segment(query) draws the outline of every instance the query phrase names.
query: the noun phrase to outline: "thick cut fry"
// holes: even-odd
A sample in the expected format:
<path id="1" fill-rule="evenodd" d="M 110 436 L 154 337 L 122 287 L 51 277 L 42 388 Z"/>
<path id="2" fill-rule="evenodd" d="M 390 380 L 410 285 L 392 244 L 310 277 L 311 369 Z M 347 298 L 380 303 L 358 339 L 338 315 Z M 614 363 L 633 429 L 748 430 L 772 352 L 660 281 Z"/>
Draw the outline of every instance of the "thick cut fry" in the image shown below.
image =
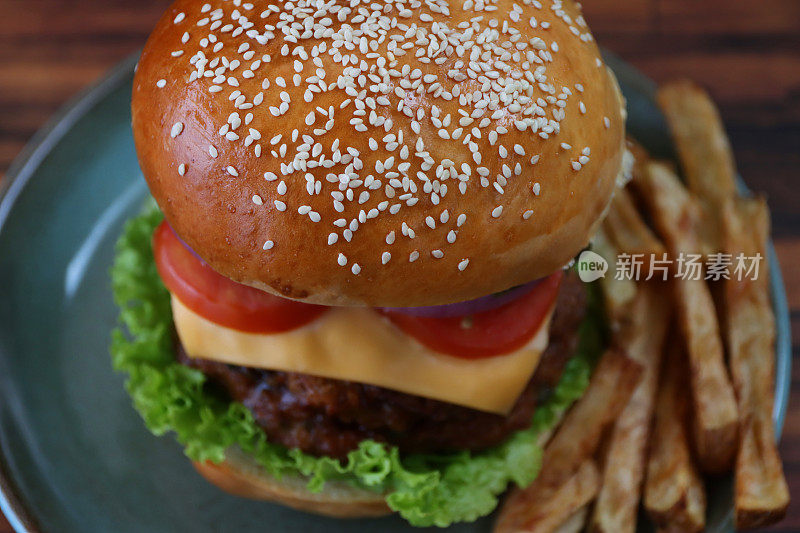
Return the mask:
<path id="1" fill-rule="evenodd" d="M 555 529 L 554 533 L 580 533 L 584 530 L 589 512 L 589 504 L 587 504 L 571 515 L 571 516 Z"/>
<path id="2" fill-rule="evenodd" d="M 562 423 L 545 449 L 542 460 L 543 468 L 539 477 L 533 485 L 556 486 L 572 474 L 579 465 L 596 451 L 604 431 L 616 418 L 625 406 L 638 383 L 642 372 L 641 365 L 626 356 L 617 348 L 610 348 L 603 354 L 594 371 L 586 392 L 567 413 Z"/>
<path id="3" fill-rule="evenodd" d="M 584 396 L 567 412 L 561 424 L 545 449 L 542 460 L 543 468 L 537 480 L 526 489 L 514 489 L 503 506 L 495 526 L 495 533 L 542 531 L 552 531 L 595 496 L 599 485 L 599 475 L 593 462 L 589 463 L 594 473 L 591 477 L 587 463 L 595 452 L 605 430 L 621 412 L 638 382 L 642 371 L 641 366 L 615 348 L 606 351 L 596 366 Z"/>
<path id="4" fill-rule="evenodd" d="M 583 510 L 594 497 L 599 487 L 599 473 L 593 460 L 589 459 L 580 464 L 573 474 L 559 484 L 545 487 L 537 486 L 536 492 L 530 492 L 530 488 L 525 490 L 517 489 L 511 493 L 504 505 L 494 529 L 494 533 L 549 533 L 560 529 L 577 514 Z"/>
<path id="5" fill-rule="evenodd" d="M 607 444 L 601 486 L 591 519 L 590 530 L 613 533 L 635 532 L 642 483 L 644 475 L 647 445 L 658 381 L 658 374 L 672 307 L 663 303 L 669 298 L 662 284 L 640 283 L 637 295 L 629 310 L 631 317 L 628 328 L 621 333 L 621 344 L 630 357 L 642 365 L 643 375 L 631 398 L 614 425 Z"/>
<path id="6" fill-rule="evenodd" d="M 603 227 L 610 240 L 619 251 L 630 254 L 640 254 L 647 258 L 655 256 L 660 257 L 665 250 L 663 245 L 643 220 L 630 194 L 627 189 L 617 189 L 606 218 L 603 223 Z"/>
<path id="7" fill-rule="evenodd" d="M 776 444 L 772 416 L 774 397 L 774 352 L 775 324 L 768 293 L 768 271 L 766 263 L 766 246 L 769 230 L 769 213 L 764 199 L 751 199 L 729 204 L 724 214 L 725 250 L 733 256 L 754 257 L 758 254 L 763 258 L 757 277 L 733 275 L 725 282 L 724 307 L 727 342 L 731 372 L 738 399 L 741 424 L 740 442 L 735 467 L 735 516 L 737 529 L 763 527 L 778 521 L 784 516 L 789 504 L 789 494 Z"/>
<path id="8" fill-rule="evenodd" d="M 733 388 L 725 365 L 722 341 L 716 313 L 708 285 L 704 280 L 685 276 L 675 280 L 674 289 L 679 321 L 688 351 L 695 424 L 694 437 L 695 447 L 701 467 L 707 472 L 718 473 L 731 467 L 737 448 L 738 411 Z M 696 233 L 697 219 L 691 198 L 674 173 L 665 165 L 653 162 L 649 164 L 637 184 L 650 208 L 656 225 L 665 242 L 672 257 L 697 250 L 698 237 Z"/>
<path id="9" fill-rule="evenodd" d="M 627 310 L 636 293 L 636 284 L 633 280 L 625 278 L 618 279 L 613 269 L 617 257 L 619 252 L 609 240 L 602 228 L 596 233 L 592 243 L 592 249 L 610 263 L 610 269 L 604 277 L 600 278 L 600 284 L 604 299 L 604 306 L 613 331 L 619 330 L 630 315 Z"/>
<path id="10" fill-rule="evenodd" d="M 663 85 L 658 91 L 657 101 L 663 112 L 670 128 L 690 189 L 703 200 L 720 209 L 724 202 L 736 195 L 735 174 L 735 165 L 730 145 L 717 108 L 706 92 L 692 81 L 682 80 Z"/>
<path id="11" fill-rule="evenodd" d="M 736 171 L 732 151 L 716 106 L 705 91 L 694 83 L 684 80 L 665 85 L 658 91 L 657 100 L 666 117 L 691 191 L 698 196 L 707 222 L 700 228 L 703 240 L 707 245 L 707 252 L 720 251 L 722 242 L 722 227 L 721 218 L 724 206 L 736 195 L 735 175 Z"/>
<path id="12" fill-rule="evenodd" d="M 701 213 L 696 201 L 668 165 L 657 161 L 650 161 L 643 167 L 641 175 L 631 183 L 639 192 L 647 206 L 658 234 L 663 240 L 670 255 L 674 255 L 679 252 L 690 253 L 698 253 L 702 251 L 697 229 L 701 224 Z"/>
<path id="13" fill-rule="evenodd" d="M 731 467 L 738 445 L 738 412 L 733 389 L 724 362 L 723 348 L 713 300 L 706 282 L 702 280 L 676 280 L 675 287 L 677 309 L 682 332 L 687 344 L 694 411 L 694 435 L 695 449 L 702 469 L 709 473 L 722 473 Z"/>
<path id="14" fill-rule="evenodd" d="M 679 342 L 675 341 L 669 343 L 662 367 L 661 382 L 657 396 L 644 491 L 643 504 L 653 522 L 663 531 L 697 532 L 705 528 L 706 499 L 701 479 L 692 462 L 687 427 L 689 411 L 689 401 L 684 389 L 687 371 L 685 357 Z"/>

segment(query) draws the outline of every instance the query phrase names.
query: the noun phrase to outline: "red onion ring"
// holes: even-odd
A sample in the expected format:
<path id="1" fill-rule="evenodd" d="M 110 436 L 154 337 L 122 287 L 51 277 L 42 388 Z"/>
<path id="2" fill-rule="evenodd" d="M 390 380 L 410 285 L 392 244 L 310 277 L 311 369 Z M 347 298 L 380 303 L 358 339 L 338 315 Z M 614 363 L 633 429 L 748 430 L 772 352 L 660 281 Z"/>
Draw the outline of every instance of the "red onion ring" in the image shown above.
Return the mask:
<path id="1" fill-rule="evenodd" d="M 421 317 L 434 318 L 447 318 L 472 315 L 502 306 L 530 292 L 534 287 L 540 283 L 541 278 L 523 285 L 517 286 L 502 292 L 489 295 L 472 300 L 450 304 L 422 307 L 384 307 L 379 309 L 386 311 Z"/>
<path id="2" fill-rule="evenodd" d="M 204 259 L 197 254 L 177 233 L 167 221 L 167 225 L 173 233 L 177 239 L 191 254 L 205 265 L 207 265 Z"/>

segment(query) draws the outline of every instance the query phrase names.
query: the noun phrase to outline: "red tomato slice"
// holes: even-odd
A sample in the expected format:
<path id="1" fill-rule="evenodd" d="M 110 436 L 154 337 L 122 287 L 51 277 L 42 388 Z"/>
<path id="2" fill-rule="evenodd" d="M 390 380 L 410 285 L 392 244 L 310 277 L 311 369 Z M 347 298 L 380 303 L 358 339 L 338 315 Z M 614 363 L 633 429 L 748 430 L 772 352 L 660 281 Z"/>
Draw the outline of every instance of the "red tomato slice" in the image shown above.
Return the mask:
<path id="1" fill-rule="evenodd" d="M 538 330 L 555 299 L 564 273 L 560 271 L 542 280 L 527 293 L 501 307 L 462 317 L 436 318 L 414 316 L 392 311 L 384 311 L 394 324 L 429 348 L 435 351 L 467 359 L 475 359 L 506 354 L 524 346 Z"/>
<path id="2" fill-rule="evenodd" d="M 219 274 L 193 254 L 178 238 L 165 220 L 156 228 L 153 238 L 154 252 L 157 269 L 167 288 L 178 297 L 180 301 L 196 313 L 217 324 L 245 332 L 262 333 L 275 333 L 290 330 L 309 323 L 325 311 L 327 307 L 302 303 L 272 295 L 258 289 L 237 283 Z"/>

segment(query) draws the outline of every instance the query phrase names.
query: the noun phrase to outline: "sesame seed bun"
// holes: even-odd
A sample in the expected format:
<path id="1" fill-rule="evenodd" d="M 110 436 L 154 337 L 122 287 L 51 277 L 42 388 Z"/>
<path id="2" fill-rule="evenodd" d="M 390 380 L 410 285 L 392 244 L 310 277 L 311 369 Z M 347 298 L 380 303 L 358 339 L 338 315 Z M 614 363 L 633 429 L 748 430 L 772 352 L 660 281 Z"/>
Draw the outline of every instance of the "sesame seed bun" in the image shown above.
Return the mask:
<path id="1" fill-rule="evenodd" d="M 289 298 L 331 305 L 412 306 L 441 304 L 472 299 L 546 276 L 564 265 L 587 244 L 611 197 L 624 152 L 624 106 L 615 80 L 604 64 L 576 4 L 571 1 L 427 1 L 387 2 L 380 13 L 370 3 L 332 2 L 325 4 L 254 2 L 247 4 L 177 0 L 159 22 L 143 51 L 133 87 L 133 130 L 141 167 L 154 196 L 177 234 L 218 272 L 232 279 Z"/>
<path id="2" fill-rule="evenodd" d="M 313 493 L 306 489 L 307 479 L 294 476 L 284 476 L 279 480 L 271 476 L 249 456 L 233 449 L 227 452 L 225 461 L 219 464 L 207 462 L 193 462 L 197 471 L 212 483 L 227 492 L 244 497 L 275 502 L 302 511 L 340 518 L 372 517 L 392 514 L 382 494 L 356 488 L 341 482 L 327 481 L 321 492 Z"/>

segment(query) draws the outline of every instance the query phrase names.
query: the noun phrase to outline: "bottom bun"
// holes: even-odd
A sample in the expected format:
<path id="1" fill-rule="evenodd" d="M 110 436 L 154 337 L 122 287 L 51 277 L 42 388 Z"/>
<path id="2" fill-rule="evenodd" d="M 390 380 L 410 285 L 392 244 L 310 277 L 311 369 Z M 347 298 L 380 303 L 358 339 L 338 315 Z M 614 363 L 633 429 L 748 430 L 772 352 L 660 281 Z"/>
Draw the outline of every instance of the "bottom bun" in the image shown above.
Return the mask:
<path id="1" fill-rule="evenodd" d="M 356 488 L 342 482 L 326 482 L 321 492 L 313 493 L 306 488 L 307 479 L 299 476 L 283 476 L 280 480 L 270 475 L 250 457 L 238 450 L 228 450 L 225 461 L 219 464 L 208 462 L 194 462 L 195 469 L 209 481 L 223 490 L 239 496 L 275 502 L 302 511 L 339 518 L 373 517 L 387 515 L 392 513 L 382 494 Z"/>

